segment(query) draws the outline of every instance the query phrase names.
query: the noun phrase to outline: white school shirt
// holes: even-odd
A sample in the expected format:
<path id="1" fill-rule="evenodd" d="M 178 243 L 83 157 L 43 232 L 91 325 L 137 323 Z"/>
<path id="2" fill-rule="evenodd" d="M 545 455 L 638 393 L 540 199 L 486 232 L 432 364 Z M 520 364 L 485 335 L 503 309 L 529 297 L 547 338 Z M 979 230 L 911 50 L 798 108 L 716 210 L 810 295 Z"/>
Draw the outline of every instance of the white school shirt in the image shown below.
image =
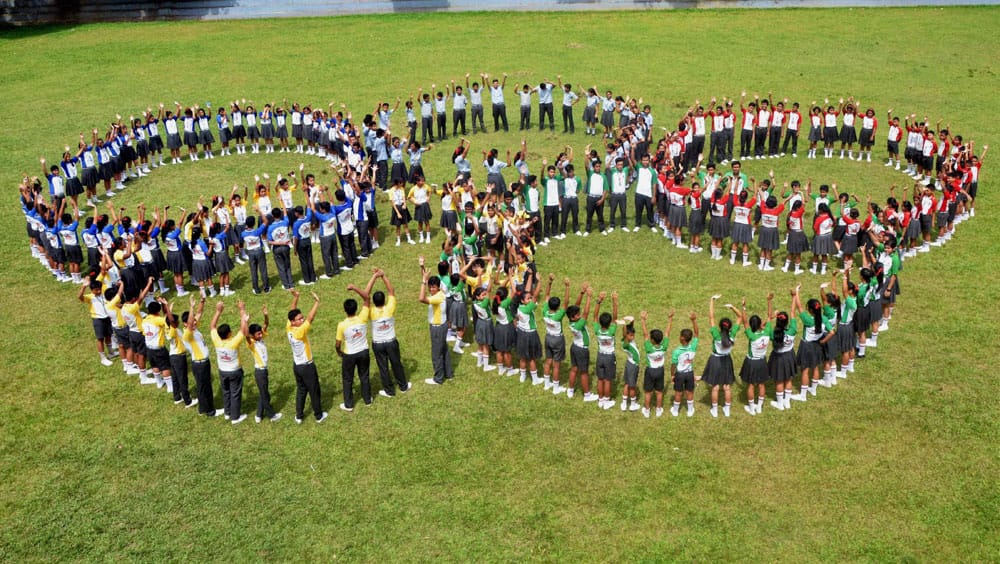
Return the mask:
<path id="1" fill-rule="evenodd" d="M 491 101 L 494 104 L 500 105 L 505 103 L 504 99 L 504 95 L 503 86 L 490 86 Z"/>
<path id="2" fill-rule="evenodd" d="M 563 98 L 563 106 L 570 106 L 580 97 L 576 93 L 571 90 L 566 92 L 564 89 Z"/>
<path id="3" fill-rule="evenodd" d="M 470 89 L 470 101 L 473 106 L 482 106 L 482 89 Z"/>
<path id="4" fill-rule="evenodd" d="M 531 91 L 525 92 L 522 90 L 517 92 L 520 100 L 520 104 L 522 107 L 531 106 Z"/>
<path id="5" fill-rule="evenodd" d="M 444 114 L 446 110 L 446 99 L 443 97 L 439 98 L 434 98 L 434 109 L 435 113 L 440 114 Z"/>
<path id="6" fill-rule="evenodd" d="M 467 97 L 463 94 L 453 94 L 452 98 L 453 106 L 453 110 L 465 110 L 467 103 Z"/>
<path id="7" fill-rule="evenodd" d="M 553 104 L 553 98 L 552 91 L 553 93 L 554 84 L 550 83 L 544 83 L 538 88 L 539 98 L 539 104 Z"/>

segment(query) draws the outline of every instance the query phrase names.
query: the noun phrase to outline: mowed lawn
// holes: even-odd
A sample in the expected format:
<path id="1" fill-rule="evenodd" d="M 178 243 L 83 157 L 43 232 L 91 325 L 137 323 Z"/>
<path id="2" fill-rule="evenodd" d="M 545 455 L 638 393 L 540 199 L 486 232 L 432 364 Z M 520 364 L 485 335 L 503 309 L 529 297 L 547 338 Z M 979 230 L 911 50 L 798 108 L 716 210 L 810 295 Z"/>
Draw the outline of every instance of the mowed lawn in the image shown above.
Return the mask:
<path id="1" fill-rule="evenodd" d="M 1000 127 L 991 117 L 998 81 L 1000 11 L 993 8 L 929 9 L 467 14 L 86 26 L 19 30 L 0 34 L 3 111 L 0 115 L 0 179 L 7 188 L 2 217 L 4 267 L 0 271 L 0 558 L 7 560 L 480 560 L 495 561 L 748 560 L 991 561 L 1000 556 L 1000 427 L 996 403 L 998 222 L 992 153 L 983 170 L 978 214 L 946 246 L 904 263 L 901 300 L 889 330 L 849 379 L 785 413 L 744 414 L 741 383 L 730 420 L 709 418 L 706 388 L 698 387 L 697 417 L 651 419 L 552 396 L 513 379 L 478 372 L 470 355 L 457 359 L 457 379 L 347 414 L 337 411 L 342 385 L 333 342 L 347 283 L 364 284 L 369 274 L 359 269 L 313 287 L 324 299 L 312 337 L 329 421 L 296 426 L 290 355 L 282 333 L 289 295 L 251 296 L 247 272 L 238 266 L 233 285 L 256 319 L 263 304 L 271 307 L 272 396 L 287 418 L 277 424 L 229 426 L 175 407 L 165 395 L 97 362 L 89 320 L 72 287 L 54 281 L 29 255 L 15 188 L 23 171 L 38 175 L 38 157 L 56 161 L 64 145 L 119 113 L 127 117 L 159 102 L 220 105 L 232 99 L 348 105 L 357 120 L 377 104 L 482 72 L 508 74 L 508 114 L 516 131 L 515 83 L 557 79 L 641 98 L 652 106 L 657 126 L 671 127 L 695 99 L 767 92 L 803 104 L 852 95 L 875 108 L 882 124 L 872 164 L 799 158 L 746 163 L 750 176 L 839 184 L 839 189 L 884 202 L 891 184 L 910 190 L 912 180 L 883 166 L 886 109 L 939 119 L 979 145 L 998 142 Z M 693 309 L 703 330 L 698 369 L 708 356 L 708 298 L 716 292 L 763 315 L 768 291 L 785 310 L 795 282 L 812 298 L 823 278 L 739 268 L 669 248 L 661 237 L 646 232 L 560 241 L 538 252 L 538 269 L 621 294 L 622 316 L 650 310 L 651 327 L 665 327 L 667 312 L 677 310 L 671 345 Z M 261 153 L 169 167 L 131 185 L 115 203 L 192 207 L 198 199 L 250 182 L 254 173 L 285 173 L 302 162 L 326 184 L 331 177 L 316 157 Z M 382 247 L 366 265 L 386 269 L 400 295 L 399 335 L 408 372 L 419 381 L 430 372 L 425 307 L 415 302 L 419 289 L 418 253 L 436 258 L 441 239 L 435 215 L 435 244 L 395 248 L 385 226 Z M 596 138 L 583 136 L 580 104 L 576 136 L 534 131 L 526 134 L 533 173 L 569 144 L 579 153 Z M 425 169 L 434 183 L 450 178 L 452 138 L 425 156 Z M 516 151 L 520 133 L 472 136 L 472 157 L 491 147 Z M 248 378 L 243 411 L 252 411 L 258 393 Z M 228 298 L 225 320 L 234 323 L 236 298 Z M 738 369 L 747 344 L 741 337 L 734 353 Z M 392 123 L 403 131 L 402 109 Z"/>

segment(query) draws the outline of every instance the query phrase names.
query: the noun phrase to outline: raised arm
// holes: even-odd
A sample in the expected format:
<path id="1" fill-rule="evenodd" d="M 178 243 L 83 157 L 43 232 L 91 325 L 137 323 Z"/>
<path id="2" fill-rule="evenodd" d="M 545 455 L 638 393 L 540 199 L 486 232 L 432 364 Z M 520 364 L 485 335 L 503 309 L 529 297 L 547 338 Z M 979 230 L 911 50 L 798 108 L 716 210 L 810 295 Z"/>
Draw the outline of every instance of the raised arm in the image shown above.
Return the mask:
<path id="1" fill-rule="evenodd" d="M 217 303 L 215 307 L 215 312 L 211 321 L 210 326 L 211 330 L 215 331 L 218 327 L 218 323 L 220 319 L 225 307 L 224 302 L 220 300 Z"/>
<path id="2" fill-rule="evenodd" d="M 647 323 L 648 313 L 645 309 L 640 312 L 641 327 L 644 341 L 649 341 L 649 332 L 647 327 Z"/>
<path id="3" fill-rule="evenodd" d="M 362 300 L 367 307 L 370 302 L 370 292 L 359 288 L 353 284 L 349 284 L 346 289 L 349 291 L 355 292 Z M 375 277 L 373 276 L 369 283 L 368 288 L 370 288 L 374 281 Z"/>
<path id="4" fill-rule="evenodd" d="M 306 320 L 311 323 L 314 319 L 317 313 L 320 303 L 320 297 L 314 292 L 310 292 L 314 300 L 314 304 L 306 316 Z"/>
<path id="5" fill-rule="evenodd" d="M 692 332 L 695 338 L 699 338 L 699 329 L 697 323 L 697 316 L 696 312 L 692 311 L 689 316 L 692 324 Z"/>

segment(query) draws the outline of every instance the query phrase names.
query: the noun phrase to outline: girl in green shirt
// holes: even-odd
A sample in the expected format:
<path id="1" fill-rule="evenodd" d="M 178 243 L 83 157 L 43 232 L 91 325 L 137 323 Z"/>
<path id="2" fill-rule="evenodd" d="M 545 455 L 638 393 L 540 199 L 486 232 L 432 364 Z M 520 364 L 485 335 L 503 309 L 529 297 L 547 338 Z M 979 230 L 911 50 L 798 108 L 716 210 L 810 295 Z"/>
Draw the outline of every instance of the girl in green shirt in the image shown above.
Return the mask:
<path id="1" fill-rule="evenodd" d="M 723 412 L 724 416 L 729 417 L 732 400 L 731 385 L 735 381 L 735 377 L 731 354 L 735 339 L 740 329 L 739 325 L 734 326 L 730 318 L 722 318 L 716 328 L 715 323 L 714 302 L 722 296 L 715 295 L 710 299 L 709 317 L 712 339 L 712 353 L 706 365 L 703 375 L 703 379 L 711 388 L 711 397 L 712 405 L 710 412 L 713 418 L 718 417 L 718 400 L 720 386 L 724 392 L 724 399 Z M 736 314 L 739 320 L 740 313 L 731 303 L 725 306 Z"/>
<path id="2" fill-rule="evenodd" d="M 772 351 L 768 361 L 768 371 L 770 379 L 775 382 L 775 400 L 771 402 L 772 407 L 779 410 L 789 409 L 791 405 L 792 387 L 792 381 L 797 372 L 797 368 L 794 348 L 797 329 L 797 321 L 796 317 L 799 312 L 797 305 L 798 287 L 791 291 L 792 300 L 791 313 L 782 311 L 777 313 L 773 318 Z"/>
<path id="3" fill-rule="evenodd" d="M 766 358 L 766 354 L 773 336 L 773 329 L 770 321 L 773 315 L 773 292 L 767 295 L 768 314 L 766 323 L 757 315 L 747 316 L 745 301 L 740 317 L 741 324 L 746 327 L 745 334 L 748 339 L 748 350 L 746 358 L 741 368 L 740 377 L 747 386 L 747 395 L 748 403 L 744 409 L 751 415 L 755 415 L 761 412 L 765 396 L 765 385 L 769 378 Z"/>

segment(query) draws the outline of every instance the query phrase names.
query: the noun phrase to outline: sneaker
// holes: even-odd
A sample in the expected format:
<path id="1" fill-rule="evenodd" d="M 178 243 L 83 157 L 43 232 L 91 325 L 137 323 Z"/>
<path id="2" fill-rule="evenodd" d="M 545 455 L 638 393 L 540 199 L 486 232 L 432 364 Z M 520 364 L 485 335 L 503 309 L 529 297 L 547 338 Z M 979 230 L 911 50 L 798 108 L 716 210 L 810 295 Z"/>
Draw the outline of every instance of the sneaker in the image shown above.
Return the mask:
<path id="1" fill-rule="evenodd" d="M 625 399 L 624 399 L 620 401 L 622 402 L 620 407 L 623 412 L 628 410 L 629 406 L 629 400 Z"/>
<path id="2" fill-rule="evenodd" d="M 113 362 L 109 359 L 105 357 L 102 357 L 100 361 L 103 366 L 112 366 Z"/>
<path id="3" fill-rule="evenodd" d="M 191 401 L 192 402 L 185 405 L 185 408 L 189 408 L 197 406 L 199 401 L 198 399 L 194 399 Z"/>
<path id="4" fill-rule="evenodd" d="M 295 420 L 296 424 L 301 424 L 303 423 L 303 419 L 296 417 Z"/>
<path id="5" fill-rule="evenodd" d="M 494 371 L 497 367 L 494 365 L 487 364 L 482 366 L 482 370 L 485 372 Z"/>
<path id="6" fill-rule="evenodd" d="M 584 402 L 593 402 L 598 400 L 599 398 L 597 395 L 591 392 L 589 392 L 584 394 L 583 399 Z"/>
<path id="7" fill-rule="evenodd" d="M 657 418 L 662 417 L 664 410 L 662 407 L 657 407 L 655 413 L 655 414 Z"/>
<path id="8" fill-rule="evenodd" d="M 155 378 L 151 378 L 143 376 L 140 375 L 139 382 L 140 385 L 146 385 L 155 384 L 156 382 Z"/>
<path id="9" fill-rule="evenodd" d="M 673 417 L 675 417 L 679 416 L 679 405 L 672 405 L 670 408 L 670 412 Z"/>
<path id="10" fill-rule="evenodd" d="M 641 229 L 639 228 L 641 227 L 637 226 L 631 231 L 636 232 L 637 232 Z"/>
<path id="11" fill-rule="evenodd" d="M 553 385 L 552 390 L 553 395 L 559 395 L 566 391 L 564 387 L 558 384 L 554 384 L 556 385 Z"/>
<path id="12" fill-rule="evenodd" d="M 321 280 L 328 280 L 332 279 L 332 277 L 327 275 L 324 272 L 324 274 L 319 276 L 318 278 Z"/>
<path id="13" fill-rule="evenodd" d="M 575 394 L 575 390 L 573 388 L 565 389 L 567 397 L 571 399 L 573 398 Z"/>
<path id="14" fill-rule="evenodd" d="M 428 378 L 424 380 L 425 384 L 430 385 L 436 386 L 441 384 L 437 382 L 432 378 Z"/>
<path id="15" fill-rule="evenodd" d="M 718 416 L 718 406 L 714 406 L 710 408 L 710 414 L 713 418 L 717 418 Z"/>
<path id="16" fill-rule="evenodd" d="M 784 411 L 784 405 L 783 401 L 771 400 L 770 405 L 774 408 L 780 411 Z"/>
<path id="17" fill-rule="evenodd" d="M 254 420 L 257 424 L 261 423 L 262 419 L 260 416 L 256 416 L 255 414 Z"/>
<path id="18" fill-rule="evenodd" d="M 343 403 L 339 403 L 339 407 L 342 411 L 349 412 L 353 412 L 354 408 L 352 407 L 348 407 Z"/>
<path id="19" fill-rule="evenodd" d="M 788 399 L 792 400 L 804 402 L 807 400 L 805 393 L 801 392 L 799 393 L 790 395 Z"/>
<path id="20" fill-rule="evenodd" d="M 607 399 L 609 400 L 605 400 L 603 409 L 605 410 L 609 410 L 613 408 L 616 404 L 616 400 Z"/>
<path id="21" fill-rule="evenodd" d="M 629 407 L 629 411 L 637 411 L 641 408 L 640 404 L 636 401 L 634 399 Z"/>
<path id="22" fill-rule="evenodd" d="M 577 236 L 581 236 L 582 238 L 583 234 L 583 232 L 582 234 L 579 230 L 575 232 L 576 237 Z"/>
<path id="23" fill-rule="evenodd" d="M 756 415 L 756 408 L 755 404 L 746 404 L 748 405 L 744 405 L 744 408 L 751 416 Z"/>
<path id="24" fill-rule="evenodd" d="M 726 418 L 730 417 L 730 406 L 726 405 L 724 405 L 722 409 L 723 413 Z"/>
<path id="25" fill-rule="evenodd" d="M 398 390 L 402 393 L 406 393 L 408 392 L 412 389 L 413 385 L 412 382 L 408 382 L 410 383 L 407 383 L 407 387 L 405 389 L 401 388 Z"/>
<path id="26" fill-rule="evenodd" d="M 650 418 L 650 410 L 647 408 L 643 408 L 641 409 L 642 415 L 646 418 Z"/>
<path id="27" fill-rule="evenodd" d="M 321 423 L 326 420 L 328 416 L 328 412 L 322 412 L 321 416 L 317 419 L 316 418 L 316 423 Z"/>
<path id="28" fill-rule="evenodd" d="M 387 398 L 392 398 L 393 396 L 384 390 L 380 390 L 379 392 L 379 396 Z"/>
<path id="29" fill-rule="evenodd" d="M 213 411 L 213 416 L 217 417 L 220 416 L 224 416 L 224 409 L 218 409 Z"/>
<path id="30" fill-rule="evenodd" d="M 236 425 L 241 423 L 247 419 L 247 415 L 246 414 L 242 414 L 237 418 L 232 420 L 230 424 Z"/>

